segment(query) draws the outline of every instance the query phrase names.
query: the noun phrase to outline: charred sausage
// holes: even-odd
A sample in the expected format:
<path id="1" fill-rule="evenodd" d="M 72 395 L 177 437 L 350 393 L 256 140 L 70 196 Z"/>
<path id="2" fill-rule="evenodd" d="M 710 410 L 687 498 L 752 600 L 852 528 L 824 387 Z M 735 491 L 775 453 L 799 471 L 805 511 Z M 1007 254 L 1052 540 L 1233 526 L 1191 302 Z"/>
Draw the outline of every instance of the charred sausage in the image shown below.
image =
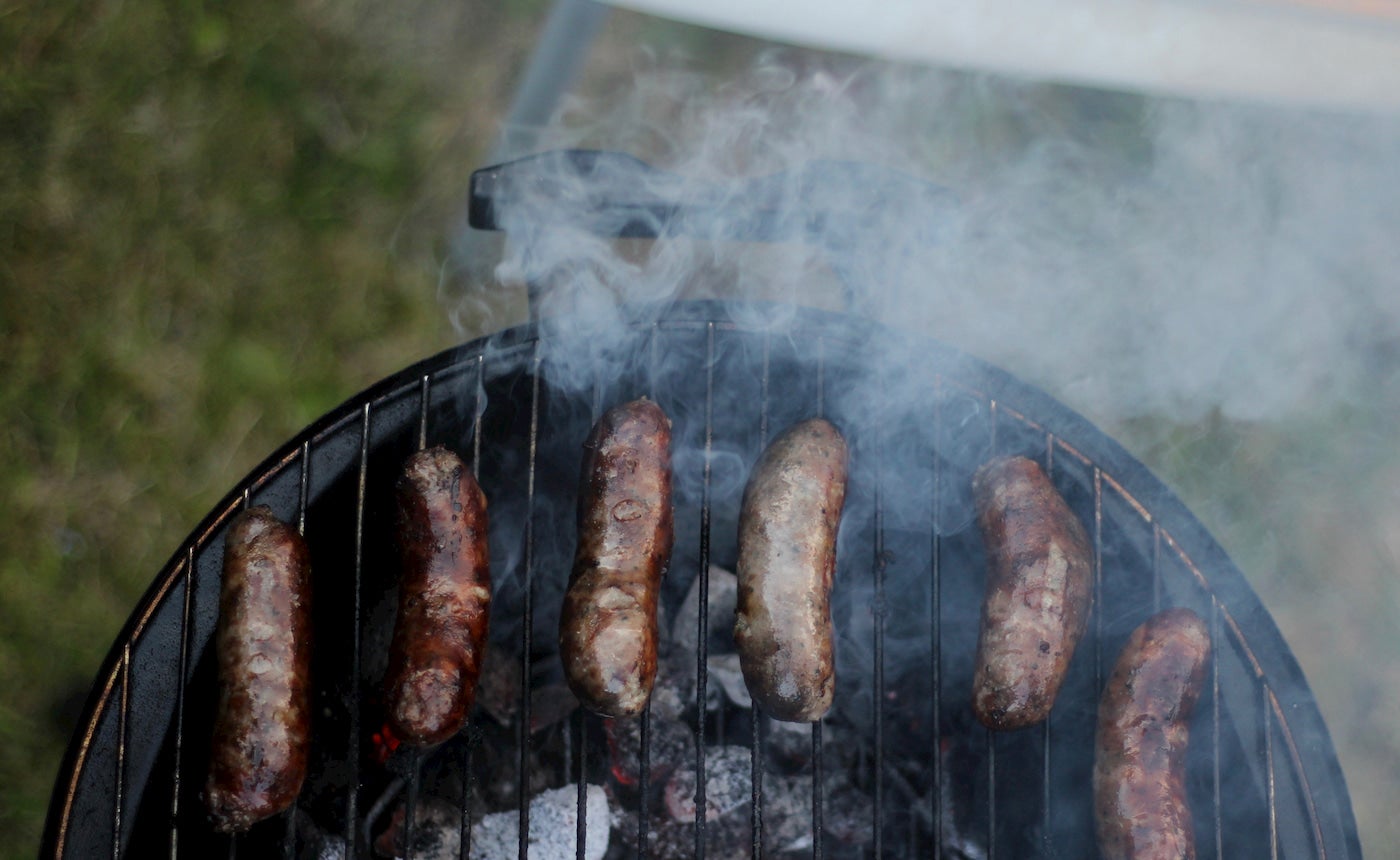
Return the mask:
<path id="1" fill-rule="evenodd" d="M 1193 860 L 1196 855 L 1191 813 L 1186 800 L 1185 759 L 1192 713 L 1201 692 L 1212 642 L 1205 624 L 1192 610 L 1176 608 L 1154 615 L 1131 635 L 1104 690 L 1099 710 L 1093 782 L 1097 832 L 1103 856 L 1109 860 Z"/>
<path id="2" fill-rule="evenodd" d="M 407 462 L 396 486 L 398 538 L 402 557 L 399 602 L 385 683 L 390 728 L 405 742 L 421 746 L 441 743 L 460 731 L 471 710 L 484 656 L 491 598 L 488 537 L 487 500 L 471 472 L 456 454 L 440 446 L 415 453 Z"/>
<path id="3" fill-rule="evenodd" d="M 611 409 L 595 425 L 585 443 L 578 510 L 578 544 L 560 618 L 561 656 L 569 686 L 585 707 L 609 717 L 639 715 L 649 699 L 656 674 L 658 641 L 657 616 L 660 587 L 670 561 L 673 539 L 672 481 L 670 461 L 670 421 L 657 404 L 644 398 Z"/>
<path id="4" fill-rule="evenodd" d="M 1021 456 L 992 460 L 975 473 L 972 484 L 979 525 L 988 552 L 989 564 L 975 664 L 973 709 L 978 720 L 990 729 L 1009 730 L 1033 725 L 1048 717 L 1086 624 L 1092 601 L 1092 551 L 1083 527 L 1043 471 L 1034 462 Z"/>
<path id="5" fill-rule="evenodd" d="M 311 647 L 309 554 L 300 533 L 275 517 L 268 507 L 260 506 L 242 512 L 232 521 L 226 536 L 216 639 L 219 693 L 204 800 L 216 830 L 235 834 L 291 806 L 299 793 L 306 773 L 310 717 L 309 674 Z"/>
<path id="6" fill-rule="evenodd" d="M 811 419 L 790 427 L 767 447 L 755 465 L 743 495 L 739 529 L 737 574 L 738 584 L 735 635 L 745 682 L 755 701 L 775 719 L 794 722 L 818 721 L 830 707 L 834 692 L 834 656 L 830 596 L 835 571 L 837 535 L 845 496 L 848 448 L 840 432 L 827 420 Z"/>

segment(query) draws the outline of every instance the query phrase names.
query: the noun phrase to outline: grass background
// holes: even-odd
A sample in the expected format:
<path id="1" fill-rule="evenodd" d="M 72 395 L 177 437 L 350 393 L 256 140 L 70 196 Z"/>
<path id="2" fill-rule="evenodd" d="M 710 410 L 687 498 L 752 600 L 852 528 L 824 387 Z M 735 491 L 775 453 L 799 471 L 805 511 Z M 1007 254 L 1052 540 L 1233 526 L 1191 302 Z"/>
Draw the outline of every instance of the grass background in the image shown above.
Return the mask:
<path id="1" fill-rule="evenodd" d="M 276 3 L 271 0 L 51 3 L 0 3 L 0 510 L 0 858 L 33 856 L 59 760 L 98 665 L 136 601 L 175 547 L 216 501 L 264 456 L 328 409 L 367 385 L 458 340 L 436 296 L 469 171 L 484 159 L 546 10 L 541 2 Z M 1400 637 L 1394 636 L 1400 530 L 1393 361 L 1377 365 L 1377 402 L 1281 425 L 1250 425 L 1212 416 L 1186 427 L 1148 419 L 1106 428 L 1171 483 L 1243 567 L 1298 653 L 1337 740 L 1370 856 L 1395 856 L 1400 830 L 1388 811 L 1400 774 L 1400 731 L 1387 716 L 1400 709 Z M 590 61 L 588 84 L 598 89 L 625 79 L 632 45 L 654 39 L 721 60 L 759 50 L 751 44 L 617 13 Z M 1069 123 L 1085 121 L 1085 96 L 1049 86 L 986 91 L 972 107 L 981 146 L 1012 145 L 1025 133 L 996 101 L 1007 93 Z M 488 317 L 462 320 L 468 335 L 514 322 L 523 315 L 520 296 L 504 293 L 487 301 Z M 1135 109 L 1115 95 L 1100 130 L 1130 129 Z M 1279 470 L 1279 462 L 1308 462 L 1307 474 Z"/>
<path id="2" fill-rule="evenodd" d="M 0 463 L 0 690 L 0 856 L 33 856 L 56 768 L 95 670 L 132 606 L 184 535 L 240 476 L 311 420 L 369 383 L 456 340 L 434 297 L 445 235 L 535 28 L 540 10 L 480 4 L 288 4 L 258 0 L 228 4 L 140 1 L 114 4 L 67 2 L 0 6 Z"/>

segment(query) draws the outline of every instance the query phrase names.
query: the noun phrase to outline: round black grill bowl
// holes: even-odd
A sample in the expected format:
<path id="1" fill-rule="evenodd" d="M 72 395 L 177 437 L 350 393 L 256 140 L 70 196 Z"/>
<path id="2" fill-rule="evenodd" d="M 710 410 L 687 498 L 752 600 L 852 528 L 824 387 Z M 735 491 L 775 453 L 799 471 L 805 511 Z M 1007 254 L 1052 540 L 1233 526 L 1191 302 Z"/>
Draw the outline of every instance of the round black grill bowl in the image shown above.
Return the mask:
<path id="1" fill-rule="evenodd" d="M 559 601 L 571 553 L 580 445 L 593 419 L 612 403 L 649 395 L 673 418 L 677 538 L 662 604 L 672 613 L 709 564 L 732 565 L 739 498 L 746 472 L 767 439 L 793 421 L 821 413 L 843 428 L 852 446 L 852 486 L 843 525 L 836 593 L 839 659 L 837 705 L 813 734 L 812 771 L 842 767 L 869 801 L 865 842 L 847 845 L 820 826 L 834 812 L 819 789 L 812 806 L 810 851 L 837 856 L 929 856 L 940 839 L 945 806 L 964 836 L 992 856 L 1096 856 L 1088 779 L 1097 694 L 1127 634 L 1159 607 L 1188 605 L 1208 620 L 1217 646 L 1193 729 L 1188 779 L 1200 857 L 1360 858 L 1348 791 L 1320 713 L 1295 660 L 1265 609 L 1209 533 L 1142 464 L 1071 410 L 995 368 L 937 344 L 848 317 L 801 309 L 700 302 L 633 311 L 624 336 L 586 345 L 559 322 L 523 325 L 435 356 L 377 384 L 319 420 L 239 483 L 173 555 L 133 614 L 99 674 L 55 788 L 42 856 L 315 856 L 330 845 L 368 856 L 364 823 L 397 776 L 374 758 L 382 674 L 397 577 L 388 492 L 405 457 L 423 444 L 447 444 L 473 463 L 490 501 L 495 596 L 490 647 L 516 664 L 524 688 L 548 683 Z M 211 832 L 200 801 L 215 696 L 212 648 L 224 531 L 232 515 L 247 504 L 264 504 L 305 531 L 315 576 L 315 714 L 311 773 L 296 808 L 232 842 Z M 992 455 L 1015 453 L 1037 459 L 1084 522 L 1095 545 L 1096 601 L 1089 631 L 1048 724 L 994 737 L 967 719 L 984 556 L 972 519 L 968 483 L 973 470 Z M 531 759 L 547 742 L 518 729 L 496 728 L 507 754 L 482 756 L 478 727 L 433 754 L 459 760 L 469 779 L 446 792 L 464 810 L 480 810 L 483 781 L 515 780 L 521 808 L 539 790 L 575 782 L 608 783 L 610 763 L 594 717 L 566 721 L 568 758 L 543 777 Z M 755 743 L 751 732 L 700 713 L 684 730 L 707 742 Z M 520 695 L 518 722 L 529 724 L 530 697 Z M 951 742 L 964 752 L 958 764 L 944 754 Z M 420 801 L 438 788 L 413 784 Z M 703 644 L 688 665 L 706 666 Z"/>

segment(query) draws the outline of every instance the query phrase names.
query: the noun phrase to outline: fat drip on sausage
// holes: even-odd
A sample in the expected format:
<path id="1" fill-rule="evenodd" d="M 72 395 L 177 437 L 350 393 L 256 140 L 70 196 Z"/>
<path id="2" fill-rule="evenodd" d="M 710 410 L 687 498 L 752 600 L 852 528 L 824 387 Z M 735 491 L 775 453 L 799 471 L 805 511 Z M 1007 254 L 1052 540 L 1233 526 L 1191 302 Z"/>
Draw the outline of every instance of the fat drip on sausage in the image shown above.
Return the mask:
<path id="1" fill-rule="evenodd" d="M 267 506 L 259 506 L 240 513 L 231 523 L 226 538 L 216 639 L 219 693 L 204 800 L 216 830 L 226 833 L 245 832 L 252 824 L 288 809 L 299 793 L 306 774 L 310 720 L 309 674 L 311 646 L 309 554 L 300 533 L 275 517 Z"/>
<path id="2" fill-rule="evenodd" d="M 989 564 L 975 664 L 973 710 L 980 723 L 994 730 L 1010 730 L 1034 725 L 1048 717 L 1085 627 L 1092 603 L 1092 549 L 1081 524 L 1039 466 L 1025 457 L 1006 457 L 984 464 L 974 476 L 972 486 L 980 530 L 988 551 Z"/>
<path id="3" fill-rule="evenodd" d="M 396 487 L 398 536 L 402 557 L 399 604 L 385 685 L 390 727 L 403 741 L 420 746 L 441 743 L 459 732 L 470 714 L 486 648 L 491 592 L 486 499 L 470 470 L 454 452 L 440 446 L 415 453 L 408 461 Z"/>
<path id="4" fill-rule="evenodd" d="M 611 409 L 596 424 L 585 443 L 578 512 L 578 545 L 560 617 L 560 652 L 568 684 L 584 706 L 604 716 L 625 717 L 640 714 L 649 699 L 656 675 L 658 640 L 657 616 L 660 587 L 670 561 L 673 540 L 672 479 L 670 461 L 670 421 L 657 404 L 644 398 Z"/>
<path id="5" fill-rule="evenodd" d="M 847 479 L 847 446 L 839 431 L 828 421 L 814 418 L 790 427 L 767 447 L 754 467 L 744 493 L 740 518 L 737 567 L 738 589 L 735 632 L 745 682 L 755 702 L 777 720 L 809 723 L 821 719 L 832 705 L 835 683 L 833 634 L 830 599 L 836 565 L 836 544 Z"/>
<path id="6" fill-rule="evenodd" d="M 1185 763 L 1192 714 L 1201 692 L 1211 649 L 1210 633 L 1201 618 L 1189 609 L 1175 608 L 1154 615 L 1130 636 L 1104 689 L 1099 709 L 1093 782 L 1098 841 L 1105 860 L 1192 860 L 1196 857 L 1194 833 L 1185 784 Z"/>

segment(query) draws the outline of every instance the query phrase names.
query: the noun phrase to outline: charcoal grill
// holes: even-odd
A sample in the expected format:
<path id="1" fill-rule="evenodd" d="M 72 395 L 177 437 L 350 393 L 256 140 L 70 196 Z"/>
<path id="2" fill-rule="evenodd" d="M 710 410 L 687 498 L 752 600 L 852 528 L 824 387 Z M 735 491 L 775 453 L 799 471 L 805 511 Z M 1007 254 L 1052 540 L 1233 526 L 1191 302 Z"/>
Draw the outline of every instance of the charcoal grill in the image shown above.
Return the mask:
<path id="1" fill-rule="evenodd" d="M 716 632 L 705 610 L 712 564 L 732 565 L 743 477 L 769 437 L 796 420 L 822 414 L 841 426 L 852 446 L 852 472 L 837 575 L 838 685 L 833 712 L 810 729 L 810 747 L 791 771 L 811 777 L 800 853 L 820 857 L 948 855 L 948 826 L 988 858 L 1095 857 L 1089 780 L 1097 694 L 1128 632 L 1159 607 L 1187 605 L 1207 619 L 1216 644 L 1190 750 L 1188 786 L 1201 858 L 1360 858 L 1361 853 L 1347 789 L 1326 728 L 1297 663 L 1266 610 L 1209 532 L 1141 463 L 1067 407 L 992 366 L 927 339 L 897 333 L 859 317 L 786 306 L 701 301 L 626 308 L 625 335 L 598 349 L 600 369 L 583 377 L 558 373 L 569 323 L 539 319 L 442 353 L 379 382 L 321 419 L 259 466 L 212 511 L 160 572 L 107 656 L 58 777 L 43 844 L 44 857 L 369 856 L 368 841 L 387 819 L 384 798 L 413 810 L 437 794 L 456 804 L 462 857 L 468 856 L 484 798 L 518 817 L 518 857 L 529 856 L 530 799 L 545 789 L 577 785 L 579 858 L 585 856 L 584 783 L 610 786 L 636 837 L 612 840 L 609 857 L 657 854 L 653 751 L 662 726 L 649 710 L 640 723 L 640 785 L 620 786 L 602 719 L 579 714 L 532 734 L 532 691 L 550 684 L 558 608 L 569 565 L 580 446 L 593 420 L 611 404 L 643 395 L 656 399 L 673 419 L 677 548 L 661 602 L 670 615 L 698 588 L 697 645 L 684 659 L 702 704 L 716 684 L 706 669 Z M 440 443 L 468 458 L 490 500 L 495 597 L 490 646 L 518 681 L 510 726 L 498 725 L 478 707 L 467 731 L 426 758 L 377 760 L 373 736 L 383 717 L 378 692 L 396 587 L 389 490 L 403 460 L 418 447 Z M 315 723 L 310 776 L 295 809 L 234 840 L 212 833 L 200 801 L 216 683 L 212 650 L 222 546 L 229 519 L 249 504 L 265 504 L 304 530 L 315 576 Z M 1049 722 L 1022 732 L 993 735 L 967 719 L 984 556 L 971 513 L 969 476 L 989 456 L 1014 453 L 1037 459 L 1086 525 L 1094 546 L 1095 606 L 1089 629 Z M 771 841 L 770 795 L 780 779 L 767 750 L 774 738 L 759 713 L 699 707 L 683 722 L 691 747 L 697 774 L 694 821 L 683 823 L 692 852 L 787 856 Z M 719 824 L 706 818 L 707 760 L 725 742 L 753 749 L 743 845 L 716 845 Z M 831 832 L 832 816 L 850 813 L 829 796 L 829 771 L 839 766 L 863 795 L 866 825 L 855 841 Z"/>

